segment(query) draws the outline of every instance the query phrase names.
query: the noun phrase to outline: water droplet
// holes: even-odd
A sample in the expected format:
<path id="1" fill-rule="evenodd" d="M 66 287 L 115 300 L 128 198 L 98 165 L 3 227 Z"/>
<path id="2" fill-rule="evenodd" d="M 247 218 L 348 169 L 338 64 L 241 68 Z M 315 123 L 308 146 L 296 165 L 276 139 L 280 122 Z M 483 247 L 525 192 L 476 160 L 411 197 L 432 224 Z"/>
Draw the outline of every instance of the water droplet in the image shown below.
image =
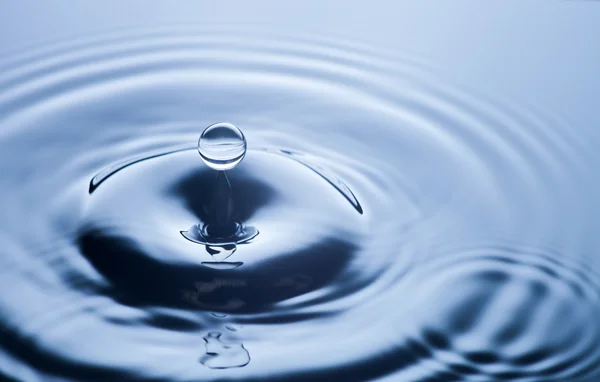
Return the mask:
<path id="1" fill-rule="evenodd" d="M 198 142 L 198 150 L 204 163 L 211 168 L 220 171 L 228 170 L 234 168 L 245 156 L 247 144 L 243 133 L 234 125 L 227 123 L 216 123 L 206 128 L 201 135 Z"/>

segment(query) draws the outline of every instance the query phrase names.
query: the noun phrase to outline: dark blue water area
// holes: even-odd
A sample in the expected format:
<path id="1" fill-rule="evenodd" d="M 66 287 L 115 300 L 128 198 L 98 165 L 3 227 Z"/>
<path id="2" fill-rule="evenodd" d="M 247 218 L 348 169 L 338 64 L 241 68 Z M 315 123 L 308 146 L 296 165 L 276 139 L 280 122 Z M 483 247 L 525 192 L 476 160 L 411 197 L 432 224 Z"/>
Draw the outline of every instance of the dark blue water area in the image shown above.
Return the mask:
<path id="1" fill-rule="evenodd" d="M 0 379 L 19 381 L 372 381 L 595 381 L 600 371 L 600 245 L 595 234 L 598 221 L 598 133 L 546 108 L 521 104 L 448 78 L 443 68 L 417 55 L 393 52 L 321 36 L 271 33 L 251 27 L 229 28 L 182 26 L 121 30 L 63 40 L 10 55 L 0 61 L 0 372 Z M 218 122 L 234 123 L 243 133 L 246 145 L 237 142 L 231 162 L 216 154 L 198 152 L 198 138 L 206 127 Z"/>

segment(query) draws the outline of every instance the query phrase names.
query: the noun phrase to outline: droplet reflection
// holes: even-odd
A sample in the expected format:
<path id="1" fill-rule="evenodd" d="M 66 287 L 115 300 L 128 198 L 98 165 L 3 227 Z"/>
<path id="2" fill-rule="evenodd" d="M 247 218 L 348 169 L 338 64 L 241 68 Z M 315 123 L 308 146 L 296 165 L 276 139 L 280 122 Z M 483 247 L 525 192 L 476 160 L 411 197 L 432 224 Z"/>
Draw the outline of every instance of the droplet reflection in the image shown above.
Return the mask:
<path id="1" fill-rule="evenodd" d="M 244 348 L 243 344 L 229 343 L 224 342 L 221 337 L 221 333 L 217 332 L 210 332 L 204 337 L 206 352 L 199 360 L 202 364 L 212 369 L 224 369 L 240 367 L 247 365 L 250 361 L 250 356 L 247 350 Z"/>

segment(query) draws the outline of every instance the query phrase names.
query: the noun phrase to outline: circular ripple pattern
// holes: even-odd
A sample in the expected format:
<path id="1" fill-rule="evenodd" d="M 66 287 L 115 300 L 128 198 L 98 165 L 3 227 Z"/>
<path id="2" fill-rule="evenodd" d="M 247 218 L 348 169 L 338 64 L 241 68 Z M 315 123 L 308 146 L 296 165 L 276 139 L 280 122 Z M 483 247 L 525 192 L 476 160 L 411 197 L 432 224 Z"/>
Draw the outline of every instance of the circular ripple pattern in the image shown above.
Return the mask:
<path id="1" fill-rule="evenodd" d="M 588 203 L 596 197 L 589 177 L 595 145 L 576 136 L 570 126 L 549 113 L 496 102 L 451 85 L 440 70 L 412 56 L 387 56 L 370 48 L 313 38 L 274 36 L 259 31 L 182 28 L 118 32 L 53 44 L 3 60 L 0 69 L 0 196 L 1 221 L 0 286 L 12 292 L 0 295 L 0 375 L 11 380 L 226 380 L 553 381 L 588 381 L 599 373 L 600 357 L 598 247 L 593 230 L 595 212 Z M 225 119 L 240 127 L 250 142 L 246 159 L 228 173 L 232 216 L 261 233 L 245 244 L 204 247 L 186 239 L 179 233 L 210 219 L 214 172 L 202 164 L 195 149 L 199 129 Z"/>

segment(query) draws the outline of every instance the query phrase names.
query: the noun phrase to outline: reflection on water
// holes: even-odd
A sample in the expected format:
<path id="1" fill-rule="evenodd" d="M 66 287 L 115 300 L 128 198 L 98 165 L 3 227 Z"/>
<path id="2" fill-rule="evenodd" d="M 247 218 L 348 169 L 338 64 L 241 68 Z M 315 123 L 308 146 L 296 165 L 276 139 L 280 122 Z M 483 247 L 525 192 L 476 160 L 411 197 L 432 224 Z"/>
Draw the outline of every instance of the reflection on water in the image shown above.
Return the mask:
<path id="1" fill-rule="evenodd" d="M 238 215 L 235 201 L 233 197 L 231 184 L 224 171 L 218 171 L 216 176 L 212 181 L 212 185 L 206 184 L 204 187 L 212 188 L 212 195 L 210 199 L 204 201 L 203 209 L 204 215 L 204 223 L 195 225 L 186 231 L 181 231 L 182 236 L 193 242 L 206 245 L 206 249 L 212 256 L 219 255 L 229 257 L 237 249 L 237 245 L 246 243 L 256 237 L 260 233 L 255 227 L 246 225 L 240 220 Z"/>
<path id="2" fill-rule="evenodd" d="M 215 332 L 210 332 L 204 339 L 206 342 L 206 354 L 201 358 L 200 362 L 207 367 L 214 369 L 223 369 L 246 366 L 250 361 L 250 357 L 247 351 L 242 344 L 225 344 L 221 338 L 221 333 Z"/>
<path id="3" fill-rule="evenodd" d="M 600 372 L 600 276 L 590 216 L 597 212 L 592 201 L 595 144 L 573 128 L 565 128 L 543 111 L 496 101 L 452 85 L 419 58 L 384 54 L 340 42 L 267 35 L 253 31 L 175 28 L 124 32 L 54 45 L 10 59 L 0 72 L 0 167 L 2 171 L 0 285 L 9 292 L 0 295 L 0 377 L 11 380 L 95 380 L 410 381 L 590 381 Z M 237 124 L 249 142 L 245 153 L 234 139 L 235 167 L 218 173 L 199 158 L 196 143 L 204 127 L 224 120 Z M 221 152 L 203 159 L 222 161 Z"/>

